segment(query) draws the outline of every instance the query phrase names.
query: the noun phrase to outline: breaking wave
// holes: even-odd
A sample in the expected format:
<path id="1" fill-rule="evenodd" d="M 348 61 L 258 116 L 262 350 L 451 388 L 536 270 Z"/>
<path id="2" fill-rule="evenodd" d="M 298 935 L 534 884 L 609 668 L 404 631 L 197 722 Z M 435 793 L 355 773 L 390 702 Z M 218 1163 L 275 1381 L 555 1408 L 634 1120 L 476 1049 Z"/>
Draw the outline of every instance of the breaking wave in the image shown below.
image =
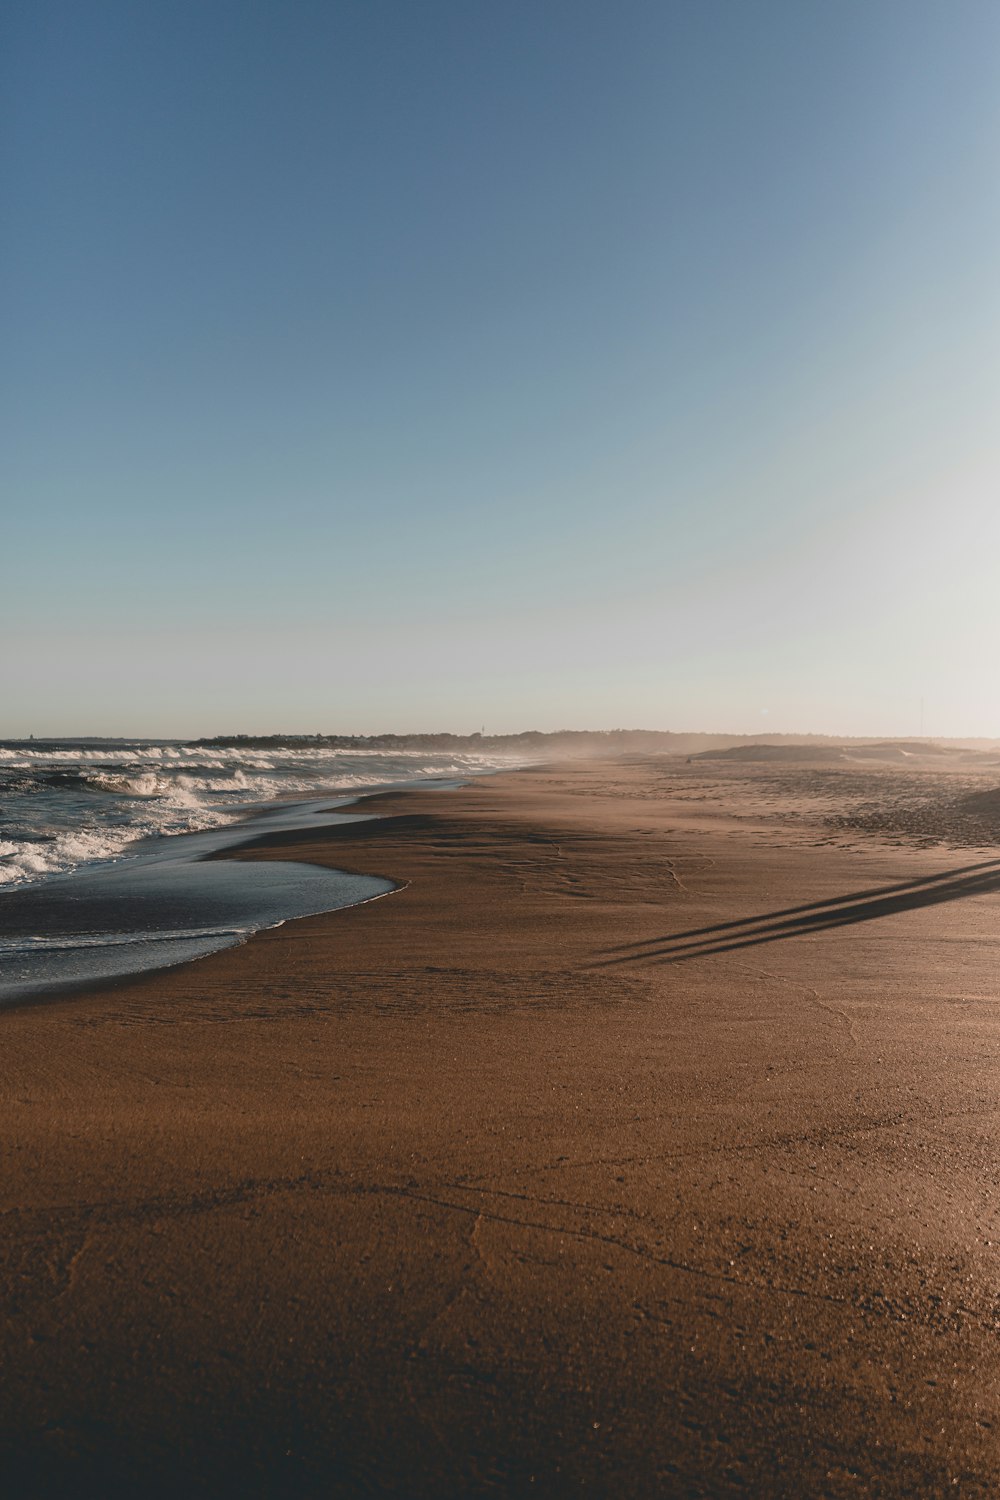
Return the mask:
<path id="1" fill-rule="evenodd" d="M 8 743 L 0 747 L 0 888 L 18 886 L 77 868 L 128 857 L 137 842 L 158 836 L 207 830 L 237 821 L 262 804 L 288 798 L 355 793 L 381 785 L 435 778 L 458 779 L 510 763 L 481 753 L 433 754 L 410 750 L 374 751 L 361 749 L 216 747 L 169 742 L 118 741 L 110 743 Z"/>

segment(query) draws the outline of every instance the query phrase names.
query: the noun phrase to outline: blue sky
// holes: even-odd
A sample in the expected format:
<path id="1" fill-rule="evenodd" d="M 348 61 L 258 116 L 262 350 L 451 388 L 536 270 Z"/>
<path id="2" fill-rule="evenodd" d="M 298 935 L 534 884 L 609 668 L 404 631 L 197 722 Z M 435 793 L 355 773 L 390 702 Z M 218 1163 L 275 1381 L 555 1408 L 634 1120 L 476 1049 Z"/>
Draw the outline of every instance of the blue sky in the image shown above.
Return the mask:
<path id="1" fill-rule="evenodd" d="M 601 727 L 897 733 L 927 733 L 1000 735 L 998 408 L 1000 381 L 1000 6 L 919 0 L 446 3 L 176 0 L 170 6 L 14 0 L 3 50 L 3 377 L 0 734 Z"/>

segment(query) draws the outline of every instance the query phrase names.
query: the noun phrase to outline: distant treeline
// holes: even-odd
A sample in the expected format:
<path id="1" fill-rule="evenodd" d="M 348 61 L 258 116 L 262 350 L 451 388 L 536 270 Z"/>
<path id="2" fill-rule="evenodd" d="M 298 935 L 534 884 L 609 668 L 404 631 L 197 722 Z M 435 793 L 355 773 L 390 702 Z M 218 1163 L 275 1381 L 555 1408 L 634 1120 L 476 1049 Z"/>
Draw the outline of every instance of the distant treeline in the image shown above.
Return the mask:
<path id="1" fill-rule="evenodd" d="M 552 732 L 526 731 L 515 734 L 489 735 L 478 733 L 459 735 L 447 732 L 427 733 L 356 735 L 325 734 L 303 735 L 223 735 L 191 741 L 192 746 L 210 748 L 288 749 L 322 747 L 335 749 L 390 750 L 507 750 L 516 751 L 559 748 L 595 748 L 615 749 L 643 747 L 665 748 L 665 742 L 707 737 L 677 735 L 667 732 L 614 730 L 610 731 L 566 731 Z M 725 738 L 725 744 L 735 743 L 731 738 Z"/>
<path id="2" fill-rule="evenodd" d="M 321 734 L 307 735 L 223 735 L 191 741 L 192 746 L 206 748 L 294 749 L 315 748 L 374 750 L 549 752 L 555 750 L 629 751 L 666 750 L 689 754 L 689 747 L 731 746 L 744 742 L 740 737 L 653 731 L 615 729 L 607 731 L 526 731 L 514 734 L 489 735 L 478 733 L 460 735 L 446 732 L 360 735 Z"/>
<path id="3" fill-rule="evenodd" d="M 751 745 L 794 745 L 815 747 L 872 744 L 870 739 L 809 735 L 780 734 L 760 736 L 626 729 L 602 730 L 568 730 L 551 732 L 529 731 L 502 735 L 435 733 L 355 735 L 326 734 L 302 735 L 223 735 L 191 741 L 192 746 L 208 748 L 295 749 L 323 747 L 333 749 L 438 751 L 485 751 L 537 755 L 562 752 L 617 753 L 659 752 L 686 755 Z M 989 741 L 949 742 L 983 746 Z M 926 748 L 935 742 L 927 740 L 918 743 Z"/>

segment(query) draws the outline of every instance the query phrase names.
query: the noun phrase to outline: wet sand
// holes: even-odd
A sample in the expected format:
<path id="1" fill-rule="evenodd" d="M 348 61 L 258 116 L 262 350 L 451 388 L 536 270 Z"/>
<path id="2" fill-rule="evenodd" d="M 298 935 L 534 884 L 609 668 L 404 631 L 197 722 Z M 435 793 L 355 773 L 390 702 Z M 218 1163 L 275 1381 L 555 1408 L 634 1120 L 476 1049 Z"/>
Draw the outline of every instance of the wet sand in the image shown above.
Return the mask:
<path id="1" fill-rule="evenodd" d="M 305 919 L 156 978 L 0 1014 L 3 1099 L 0 1487 L 5 1495 L 476 1496 L 992 1496 L 1000 1492 L 1000 1187 L 1000 848 L 973 845 L 942 812 L 931 833 L 898 817 L 908 795 L 894 772 L 871 770 L 871 808 L 833 772 L 682 764 L 653 758 L 512 772 L 464 788 L 369 799 L 380 821 L 274 838 L 244 857 L 301 858 L 409 883 L 375 904 Z M 955 796 L 990 796 L 988 775 Z M 924 802 L 948 800 L 928 779 Z"/>

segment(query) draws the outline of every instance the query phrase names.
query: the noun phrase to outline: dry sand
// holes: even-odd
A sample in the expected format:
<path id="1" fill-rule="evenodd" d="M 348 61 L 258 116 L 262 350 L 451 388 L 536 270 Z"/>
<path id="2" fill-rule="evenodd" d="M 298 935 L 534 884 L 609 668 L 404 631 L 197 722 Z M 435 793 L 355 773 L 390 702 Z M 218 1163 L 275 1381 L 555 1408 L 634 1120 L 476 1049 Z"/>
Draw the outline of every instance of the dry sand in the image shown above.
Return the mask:
<path id="1" fill-rule="evenodd" d="M 868 800 L 836 770 L 685 764 L 652 759 L 531 769 L 447 791 L 372 799 L 383 820 L 257 850 L 405 879 L 407 888 L 369 906 L 293 923 L 228 952 L 153 979 L 0 1014 L 4 1117 L 0 1446 L 4 1496 L 615 1496 L 994 1496 L 1000 1492 L 1000 1203 L 997 1170 L 1000 1099 L 1000 850 L 966 846 L 954 817 L 915 827 L 897 815 L 913 796 L 894 771 L 868 770 Z M 930 778 L 917 798 L 941 808 L 951 795 Z M 955 798 L 991 793 L 988 775 Z"/>

